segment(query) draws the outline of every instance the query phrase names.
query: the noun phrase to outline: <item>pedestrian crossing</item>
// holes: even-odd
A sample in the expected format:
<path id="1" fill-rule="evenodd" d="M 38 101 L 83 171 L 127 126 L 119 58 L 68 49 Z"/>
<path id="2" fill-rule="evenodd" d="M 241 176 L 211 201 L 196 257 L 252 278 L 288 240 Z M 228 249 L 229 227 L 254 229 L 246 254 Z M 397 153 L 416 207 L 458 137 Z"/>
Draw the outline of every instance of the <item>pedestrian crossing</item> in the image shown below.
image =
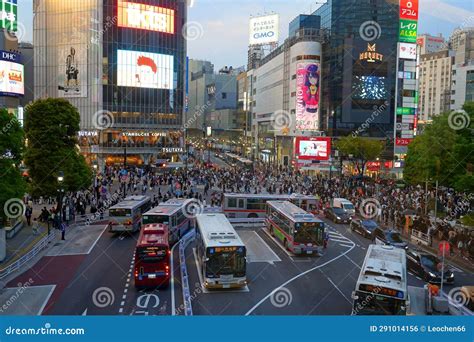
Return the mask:
<path id="1" fill-rule="evenodd" d="M 339 232 L 330 230 L 328 233 L 329 235 L 329 245 L 336 243 L 337 244 L 342 247 L 349 248 L 354 246 L 354 242 L 341 234 Z"/>

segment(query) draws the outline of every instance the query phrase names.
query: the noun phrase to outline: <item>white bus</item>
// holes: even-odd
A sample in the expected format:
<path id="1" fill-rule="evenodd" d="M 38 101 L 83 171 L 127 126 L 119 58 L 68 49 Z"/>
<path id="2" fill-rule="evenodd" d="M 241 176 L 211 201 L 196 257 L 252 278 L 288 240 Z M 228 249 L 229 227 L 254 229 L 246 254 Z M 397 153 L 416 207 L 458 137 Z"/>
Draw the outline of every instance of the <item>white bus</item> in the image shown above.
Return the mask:
<path id="1" fill-rule="evenodd" d="M 233 166 L 237 166 L 242 167 L 247 169 L 251 169 L 254 163 L 250 160 L 228 152 L 224 155 L 224 160 Z"/>
<path id="2" fill-rule="evenodd" d="M 375 245 L 373 244 L 369 246 L 356 286 L 356 288 L 352 295 L 353 301 L 352 315 L 406 315 L 409 302 L 407 284 L 406 261 L 406 253 L 404 249 L 394 247 L 385 245 Z"/>
<path id="3" fill-rule="evenodd" d="M 325 226 L 324 222 L 292 203 L 287 201 L 267 201 L 267 217 L 265 221 L 267 228 L 271 235 L 277 238 L 283 245 L 286 249 L 296 254 L 312 254 L 315 252 L 321 252 L 323 244 Z"/>
<path id="4" fill-rule="evenodd" d="M 109 208 L 109 221 L 107 227 L 109 231 L 114 233 L 121 232 L 134 232 L 140 229 L 141 225 L 141 220 L 143 213 L 149 210 L 151 206 L 151 199 L 147 196 L 129 196 L 115 205 Z"/>
<path id="5" fill-rule="evenodd" d="M 201 274 L 206 288 L 225 289 L 230 288 L 243 287 L 247 285 L 246 272 L 246 247 L 224 214 L 201 214 L 197 215 L 196 236 L 196 251 Z"/>
<path id="6" fill-rule="evenodd" d="M 180 240 L 191 228 L 194 228 L 194 220 L 190 217 L 185 215 L 186 206 L 196 200 L 190 199 L 171 199 L 166 202 L 161 203 L 156 207 L 151 209 L 142 215 L 142 224 L 166 224 L 168 228 L 170 244 L 173 244 Z"/>
<path id="7" fill-rule="evenodd" d="M 266 216 L 266 201 L 289 201 L 308 212 L 312 213 L 316 213 L 318 208 L 319 198 L 314 196 L 295 194 L 290 195 L 280 194 L 259 194 L 225 193 L 222 208 L 225 215 L 230 219 L 238 218 L 239 219 L 246 218 L 263 221 Z"/>

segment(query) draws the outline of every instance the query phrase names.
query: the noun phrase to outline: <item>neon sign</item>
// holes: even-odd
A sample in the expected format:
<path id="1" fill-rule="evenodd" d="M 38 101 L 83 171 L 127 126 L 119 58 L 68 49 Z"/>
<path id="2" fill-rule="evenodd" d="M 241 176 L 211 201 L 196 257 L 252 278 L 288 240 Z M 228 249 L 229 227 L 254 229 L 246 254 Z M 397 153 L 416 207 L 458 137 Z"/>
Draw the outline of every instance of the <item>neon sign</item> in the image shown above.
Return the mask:
<path id="1" fill-rule="evenodd" d="M 152 31 L 174 34 L 175 32 L 174 25 L 175 11 L 167 8 L 118 0 L 118 27 L 134 28 Z"/>

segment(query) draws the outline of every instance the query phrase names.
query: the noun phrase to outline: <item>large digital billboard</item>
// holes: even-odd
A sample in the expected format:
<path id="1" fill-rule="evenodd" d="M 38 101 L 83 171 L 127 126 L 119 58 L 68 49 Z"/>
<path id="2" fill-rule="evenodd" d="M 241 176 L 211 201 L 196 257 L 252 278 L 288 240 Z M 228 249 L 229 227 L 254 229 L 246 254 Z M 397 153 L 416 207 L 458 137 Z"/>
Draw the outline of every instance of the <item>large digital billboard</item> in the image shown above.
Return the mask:
<path id="1" fill-rule="evenodd" d="M 118 5 L 117 24 L 119 27 L 134 28 L 153 31 L 173 34 L 175 31 L 174 23 L 175 19 L 175 11 L 172 9 L 144 4 L 118 0 Z"/>
<path id="2" fill-rule="evenodd" d="M 17 0 L 0 0 L 0 28 L 15 32 L 17 31 Z"/>
<path id="3" fill-rule="evenodd" d="M 9 96 L 15 96 L 24 95 L 24 66 L 20 62 L 20 55 L 6 51 L 0 51 L 0 95 Z"/>
<path id="4" fill-rule="evenodd" d="M 174 60 L 172 55 L 159 54 L 155 53 L 144 52 L 124 50 L 118 50 L 117 57 L 117 82 L 118 86 L 159 89 L 173 89 L 173 80 Z"/>
<path id="5" fill-rule="evenodd" d="M 250 19 L 249 30 L 249 39 L 250 45 L 257 45 L 274 43 L 278 42 L 279 38 L 279 14 L 273 14 L 273 15 L 254 17 Z"/>
<path id="6" fill-rule="evenodd" d="M 295 149 L 296 157 L 302 160 L 328 160 L 330 156 L 331 148 L 331 138 L 325 137 L 296 137 Z"/>
<path id="7" fill-rule="evenodd" d="M 319 113 L 320 91 L 320 63 L 316 62 L 297 63 L 296 96 L 296 130 L 304 131 L 319 130 Z"/>

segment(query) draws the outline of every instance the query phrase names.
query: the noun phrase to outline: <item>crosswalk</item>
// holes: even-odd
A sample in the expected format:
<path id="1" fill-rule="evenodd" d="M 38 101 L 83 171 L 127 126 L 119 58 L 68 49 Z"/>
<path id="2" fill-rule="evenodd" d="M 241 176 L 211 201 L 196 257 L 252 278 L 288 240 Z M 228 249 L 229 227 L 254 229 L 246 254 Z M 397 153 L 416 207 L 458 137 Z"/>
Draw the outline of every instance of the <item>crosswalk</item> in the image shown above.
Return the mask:
<path id="1" fill-rule="evenodd" d="M 341 234 L 339 232 L 330 230 L 328 234 L 329 234 L 329 245 L 336 243 L 337 244 L 342 247 L 349 248 L 354 246 L 354 242 L 347 238 Z"/>

